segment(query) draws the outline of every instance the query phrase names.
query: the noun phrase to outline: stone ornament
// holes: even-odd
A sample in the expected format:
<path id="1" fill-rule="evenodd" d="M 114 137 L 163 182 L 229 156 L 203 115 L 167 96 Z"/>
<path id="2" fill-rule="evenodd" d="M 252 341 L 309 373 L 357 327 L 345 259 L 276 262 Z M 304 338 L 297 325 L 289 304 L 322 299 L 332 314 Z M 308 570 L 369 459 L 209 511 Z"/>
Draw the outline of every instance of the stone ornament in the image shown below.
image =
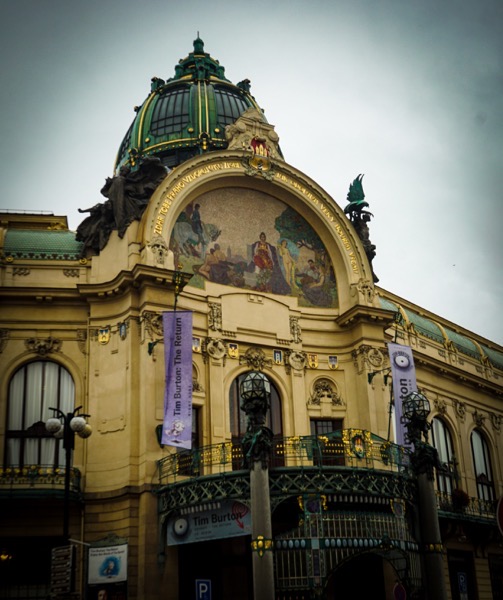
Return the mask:
<path id="1" fill-rule="evenodd" d="M 292 336 L 292 341 L 295 343 L 302 343 L 302 332 L 298 317 L 290 316 L 290 332 Z"/>
<path id="2" fill-rule="evenodd" d="M 169 251 L 168 245 L 162 236 L 156 235 L 152 240 L 148 246 L 154 257 L 154 262 L 156 266 L 165 267 Z"/>
<path id="3" fill-rule="evenodd" d="M 307 359 L 305 353 L 296 351 L 291 351 L 288 355 L 288 363 L 293 369 L 297 371 L 301 371 L 306 368 L 307 363 Z"/>
<path id="4" fill-rule="evenodd" d="M 50 353 L 55 352 L 59 352 L 62 345 L 62 341 L 58 339 L 54 338 L 50 336 L 44 340 L 37 338 L 30 338 L 25 341 L 26 348 L 30 351 L 39 354 L 40 356 L 44 356 Z"/>
<path id="5" fill-rule="evenodd" d="M 209 339 L 206 344 L 206 350 L 209 356 L 216 360 L 222 359 L 226 354 L 226 350 L 225 345 L 222 340 L 218 339 Z"/>
<path id="6" fill-rule="evenodd" d="M 337 405 L 341 406 L 343 403 L 341 398 L 334 383 L 327 379 L 321 379 L 315 382 L 312 395 L 308 400 L 308 404 L 316 405 L 320 406 L 324 402 L 329 402 L 333 405 Z"/>
<path id="7" fill-rule="evenodd" d="M 249 348 L 239 360 L 241 364 L 246 364 L 248 368 L 252 369 L 256 371 L 263 371 L 265 367 L 272 367 L 272 359 L 268 359 L 265 354 L 263 350 L 259 348 Z"/>

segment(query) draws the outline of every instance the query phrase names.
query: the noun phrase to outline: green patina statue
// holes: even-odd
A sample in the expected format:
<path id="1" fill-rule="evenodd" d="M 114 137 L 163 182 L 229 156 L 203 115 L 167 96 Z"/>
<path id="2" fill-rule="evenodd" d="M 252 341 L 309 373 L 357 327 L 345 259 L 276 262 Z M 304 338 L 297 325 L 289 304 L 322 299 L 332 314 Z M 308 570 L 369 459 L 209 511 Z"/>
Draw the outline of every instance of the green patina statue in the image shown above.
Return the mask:
<path id="1" fill-rule="evenodd" d="M 369 232 L 368 223 L 374 214 L 365 209 L 370 205 L 365 200 L 365 196 L 362 183 L 363 174 L 359 174 L 350 185 L 347 197 L 349 204 L 344 208 L 344 212 L 352 223 L 364 247 L 366 255 L 370 263 L 374 282 L 378 281 L 372 267 L 372 261 L 376 254 L 376 247 L 371 242 L 369 238 Z"/>

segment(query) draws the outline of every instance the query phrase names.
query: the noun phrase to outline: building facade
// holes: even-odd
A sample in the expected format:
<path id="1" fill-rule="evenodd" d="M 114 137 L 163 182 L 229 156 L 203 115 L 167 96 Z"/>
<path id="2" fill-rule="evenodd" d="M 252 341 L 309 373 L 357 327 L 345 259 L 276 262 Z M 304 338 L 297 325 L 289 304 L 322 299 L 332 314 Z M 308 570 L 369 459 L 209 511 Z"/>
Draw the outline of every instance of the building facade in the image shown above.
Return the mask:
<path id="1" fill-rule="evenodd" d="M 68 230 L 66 217 L 4 212 L 0 224 L 0 505 L 0 598 L 46 598 L 50 592 L 98 599 L 101 586 L 115 599 L 252 598 L 256 560 L 272 560 L 275 599 L 337 598 L 356 593 L 376 598 L 435 597 L 424 578 L 430 555 L 439 561 L 446 598 L 503 598 L 503 539 L 496 520 L 497 502 L 503 491 L 503 348 L 379 287 L 371 263 L 376 250 L 370 242 L 360 177 L 351 184 L 348 207 L 341 207 L 315 182 L 284 159 L 275 128 L 266 121 L 245 80 L 234 86 L 197 38 L 192 52 L 177 64 L 172 80 L 155 79 L 120 148 L 115 173 L 101 191 L 107 199 L 91 208 L 76 234 Z M 428 443 L 436 449 L 432 473 L 439 540 L 429 540 L 411 446 L 396 444 L 401 424 L 394 418 L 398 393 L 392 386 L 389 342 L 412 349 L 418 390 L 430 403 Z M 165 374 L 163 313 L 177 311 L 192 314 L 192 449 L 163 445 Z M 266 424 L 272 434 L 265 467 L 269 489 L 264 491 L 271 521 L 270 537 L 254 538 L 250 461 L 242 442 L 250 426 L 241 401 L 243 382 L 250 373 L 262 373 L 271 389 Z M 127 548 L 120 578 L 89 578 L 100 548 Z M 58 441 L 45 427 L 49 419 L 82 415 L 93 429 Z M 73 582 L 58 585 L 53 549 L 69 545 L 75 547 Z"/>

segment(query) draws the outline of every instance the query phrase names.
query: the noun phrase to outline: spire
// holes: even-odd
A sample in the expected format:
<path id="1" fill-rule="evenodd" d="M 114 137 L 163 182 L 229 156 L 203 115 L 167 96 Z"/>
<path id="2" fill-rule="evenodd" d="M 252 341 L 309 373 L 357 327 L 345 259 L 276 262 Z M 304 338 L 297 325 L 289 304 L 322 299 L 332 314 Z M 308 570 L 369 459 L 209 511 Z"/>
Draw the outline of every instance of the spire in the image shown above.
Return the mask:
<path id="1" fill-rule="evenodd" d="M 199 32 L 197 32 L 197 36 L 196 40 L 194 40 L 193 44 L 194 50 L 194 54 L 204 54 L 204 44 L 203 40 L 199 37 Z"/>

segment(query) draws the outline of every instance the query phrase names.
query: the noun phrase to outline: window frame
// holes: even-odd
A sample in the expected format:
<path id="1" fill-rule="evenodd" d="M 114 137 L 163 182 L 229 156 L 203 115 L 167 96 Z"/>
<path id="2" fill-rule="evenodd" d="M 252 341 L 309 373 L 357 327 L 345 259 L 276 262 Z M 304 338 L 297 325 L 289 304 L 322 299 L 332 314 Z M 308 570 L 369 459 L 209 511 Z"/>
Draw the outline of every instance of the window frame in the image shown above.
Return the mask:
<path id="1" fill-rule="evenodd" d="M 75 382 L 69 370 L 59 363 L 51 360 L 35 360 L 23 364 L 14 372 L 9 381 L 8 388 L 5 438 L 4 467 L 22 467 L 30 465 L 43 465 L 55 468 L 62 467 L 65 462 L 65 456 L 62 439 L 57 439 L 45 429 L 45 422 L 54 415 L 50 408 L 57 408 L 66 414 L 74 409 L 76 393 Z M 22 406 L 15 406 L 19 402 Z"/>
<path id="2" fill-rule="evenodd" d="M 447 424 L 441 417 L 437 416 L 432 419 L 431 433 L 432 439 L 432 444 L 437 451 L 439 459 L 442 465 L 443 469 L 436 469 L 436 478 L 438 491 L 445 494 L 452 495 L 453 488 L 457 487 L 457 477 L 455 459 L 455 455 L 453 449 L 453 442 L 451 433 Z M 441 435 L 443 439 L 436 439 Z"/>
<path id="3" fill-rule="evenodd" d="M 485 436 L 479 429 L 474 429 L 471 433 L 470 440 L 472 455 L 472 461 L 477 489 L 477 493 L 479 500 L 487 501 L 491 502 L 495 500 L 495 493 L 491 459 L 489 445 Z M 475 448 L 474 439 L 480 440 L 480 448 Z M 483 466 L 483 470 L 479 467 Z"/>

